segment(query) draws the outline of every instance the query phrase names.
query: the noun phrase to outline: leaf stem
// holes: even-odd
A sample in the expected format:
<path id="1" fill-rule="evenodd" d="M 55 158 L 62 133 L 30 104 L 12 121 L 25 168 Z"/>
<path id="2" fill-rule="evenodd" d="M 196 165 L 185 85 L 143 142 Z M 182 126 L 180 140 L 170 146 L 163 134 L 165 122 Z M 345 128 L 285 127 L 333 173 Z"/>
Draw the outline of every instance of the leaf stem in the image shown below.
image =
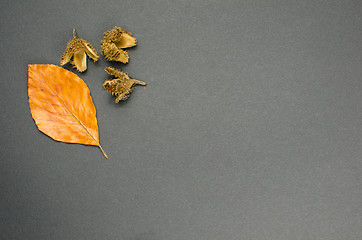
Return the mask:
<path id="1" fill-rule="evenodd" d="M 107 160 L 108 158 L 108 156 L 107 155 L 100 144 L 98 146 L 105 157 Z"/>

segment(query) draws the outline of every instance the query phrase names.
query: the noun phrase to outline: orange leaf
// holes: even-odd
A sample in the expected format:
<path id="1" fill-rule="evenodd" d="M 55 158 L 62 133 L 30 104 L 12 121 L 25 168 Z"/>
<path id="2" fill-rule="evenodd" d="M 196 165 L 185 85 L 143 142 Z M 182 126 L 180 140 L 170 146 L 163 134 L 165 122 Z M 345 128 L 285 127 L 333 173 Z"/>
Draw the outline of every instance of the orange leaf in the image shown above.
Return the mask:
<path id="1" fill-rule="evenodd" d="M 88 88 L 84 81 L 75 74 L 67 70 L 57 66 L 48 64 L 47 65 L 35 64 L 28 66 L 28 87 L 29 103 L 32 116 L 39 130 L 57 141 L 69 143 L 76 143 L 88 145 L 94 145 L 99 147 L 106 158 L 108 158 L 106 154 L 99 143 L 98 128 L 96 116 L 96 111 Z"/>

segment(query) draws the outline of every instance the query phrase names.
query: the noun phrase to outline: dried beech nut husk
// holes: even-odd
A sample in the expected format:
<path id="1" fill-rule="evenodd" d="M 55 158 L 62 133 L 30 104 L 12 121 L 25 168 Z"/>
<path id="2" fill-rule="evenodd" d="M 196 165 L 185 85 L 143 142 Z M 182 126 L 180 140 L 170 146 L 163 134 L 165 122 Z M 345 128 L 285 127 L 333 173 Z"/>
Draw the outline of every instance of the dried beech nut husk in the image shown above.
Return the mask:
<path id="1" fill-rule="evenodd" d="M 129 57 L 128 52 L 122 49 L 136 46 L 137 42 L 136 38 L 131 35 L 133 34 L 124 30 L 119 27 L 114 27 L 114 28 L 110 30 L 105 33 L 103 38 L 101 41 L 101 51 L 107 60 L 112 61 L 118 61 L 124 63 L 128 63 Z"/>
<path id="2" fill-rule="evenodd" d="M 96 62 L 99 58 L 99 57 L 95 48 L 89 43 L 85 40 L 78 37 L 75 29 L 73 29 L 73 38 L 72 40 L 68 42 L 66 49 L 62 57 L 61 58 L 61 65 L 64 65 L 69 62 L 71 64 L 80 72 L 84 72 L 87 68 L 87 64 L 86 55 Z"/>
<path id="3" fill-rule="evenodd" d="M 117 78 L 106 80 L 103 84 L 104 89 L 116 96 L 115 103 L 117 103 L 121 100 L 126 100 L 137 84 L 142 85 L 146 85 L 146 83 L 142 81 L 137 80 L 130 78 L 127 74 L 116 69 L 112 67 L 108 67 L 104 70 L 111 75 L 115 76 Z"/>

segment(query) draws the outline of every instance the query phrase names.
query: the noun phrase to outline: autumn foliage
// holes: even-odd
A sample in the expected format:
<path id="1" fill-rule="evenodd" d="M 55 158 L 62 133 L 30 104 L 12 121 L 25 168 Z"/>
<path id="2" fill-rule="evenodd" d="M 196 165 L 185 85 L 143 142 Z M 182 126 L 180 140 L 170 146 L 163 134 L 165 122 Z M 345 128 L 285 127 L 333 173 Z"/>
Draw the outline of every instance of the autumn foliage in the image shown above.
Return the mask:
<path id="1" fill-rule="evenodd" d="M 45 64 L 28 65 L 28 87 L 29 103 L 32 116 L 39 130 L 55 140 L 63 142 L 98 146 L 101 150 L 106 158 L 108 158 L 101 146 L 99 142 L 98 128 L 96 114 L 96 110 L 91 97 L 87 85 L 76 74 L 55 65 Z"/>

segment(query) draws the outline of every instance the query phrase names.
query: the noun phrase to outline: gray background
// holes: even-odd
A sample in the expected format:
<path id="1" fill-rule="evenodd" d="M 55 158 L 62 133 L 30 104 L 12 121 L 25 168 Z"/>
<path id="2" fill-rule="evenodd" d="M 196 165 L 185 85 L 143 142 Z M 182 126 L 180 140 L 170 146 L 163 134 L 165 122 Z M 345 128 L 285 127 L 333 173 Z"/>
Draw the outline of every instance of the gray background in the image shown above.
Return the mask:
<path id="1" fill-rule="evenodd" d="M 362 239 L 362 127 L 362 60 L 362 4 L 361 0 L 319 1 L 282 0 L 212 1 L 13 1 L 0 1 L 1 21 L 1 95 L 0 239 L 112 239 L 145 240 L 195 239 L 199 240 L 280 239 Z M 98 64 L 88 60 L 88 72 L 79 75 L 89 86 L 97 111 L 101 143 L 110 157 L 107 161 L 96 147 L 56 142 L 38 131 L 30 115 L 27 92 L 27 64 L 42 63 L 58 64 L 67 42 L 72 38 L 72 27 L 77 28 L 78 34 L 99 49 L 103 32 L 115 26 L 121 26 L 134 33 L 140 43 L 130 51 L 130 64 L 107 63 L 102 56 Z M 102 82 L 110 76 L 102 69 L 109 65 L 120 68 L 135 78 L 148 82 L 147 88 L 137 87 L 127 102 L 116 105 L 112 96 L 102 89 Z"/>

